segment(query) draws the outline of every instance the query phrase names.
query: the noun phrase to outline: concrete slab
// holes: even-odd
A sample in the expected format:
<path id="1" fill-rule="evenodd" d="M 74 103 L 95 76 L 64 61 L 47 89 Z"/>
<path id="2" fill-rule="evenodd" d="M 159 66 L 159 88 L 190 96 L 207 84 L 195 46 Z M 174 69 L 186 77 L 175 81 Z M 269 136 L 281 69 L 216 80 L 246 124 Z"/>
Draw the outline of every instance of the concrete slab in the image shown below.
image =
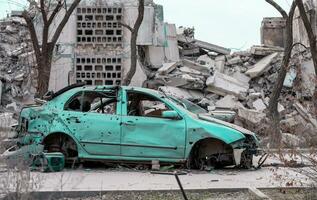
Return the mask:
<path id="1" fill-rule="evenodd" d="M 303 91 L 302 94 L 303 96 L 307 96 L 309 97 L 313 96 L 315 85 L 314 79 L 315 77 L 315 73 L 313 64 L 312 60 L 310 60 L 302 63 L 301 68 L 301 74 Z"/>
<path id="2" fill-rule="evenodd" d="M 208 86 L 207 90 L 214 93 L 224 96 L 228 94 L 232 94 L 241 98 L 242 94 L 247 92 L 249 88 L 249 84 L 244 82 L 239 81 L 236 79 L 227 75 L 217 72 L 215 72 L 213 76 L 209 77 L 206 82 L 207 87 Z"/>
<path id="3" fill-rule="evenodd" d="M 201 71 L 201 72 L 209 75 L 210 71 L 210 67 L 205 65 L 202 65 L 198 63 L 196 63 L 192 61 L 187 59 L 183 59 L 183 65 L 196 70 Z"/>
<path id="4" fill-rule="evenodd" d="M 163 86 L 158 89 L 169 95 L 174 96 L 181 98 L 188 99 L 202 99 L 204 96 L 204 94 L 196 90 L 191 90 L 185 89 L 169 86 Z"/>
<path id="5" fill-rule="evenodd" d="M 164 47 L 165 47 L 164 50 L 166 59 L 171 62 L 172 61 L 179 61 L 180 59 L 179 51 L 178 46 L 177 36 L 176 31 L 176 26 L 175 24 L 171 24 L 165 23 L 164 27 L 165 35 L 165 42 L 166 40 Z"/>
<path id="6" fill-rule="evenodd" d="M 225 97 L 217 101 L 215 105 L 216 105 L 216 107 L 220 108 L 224 108 L 235 109 L 238 105 L 238 99 L 233 95 L 226 95 Z"/>
<path id="7" fill-rule="evenodd" d="M 225 61 L 226 60 L 225 56 L 217 56 L 215 59 L 215 69 L 220 72 L 222 73 L 224 71 Z"/>
<path id="8" fill-rule="evenodd" d="M 262 111 L 266 109 L 266 106 L 263 100 L 262 99 L 258 99 L 252 103 L 253 107 L 254 108 L 259 111 Z"/>
<path id="9" fill-rule="evenodd" d="M 169 63 L 163 63 L 163 67 L 160 68 L 160 70 L 159 68 L 157 72 L 162 75 L 166 75 L 173 71 L 175 68 L 176 70 L 177 64 L 177 62 L 173 62 Z"/>
<path id="10" fill-rule="evenodd" d="M 198 57 L 197 61 L 199 64 L 204 66 L 210 69 L 215 68 L 215 61 L 212 59 L 207 55 L 203 55 L 199 57 Z"/>
<path id="11" fill-rule="evenodd" d="M 248 109 L 241 107 L 240 107 L 238 112 L 238 116 L 243 119 L 247 122 L 254 125 L 257 125 L 265 118 L 266 114 L 260 111 Z"/>
<path id="12" fill-rule="evenodd" d="M 157 68 L 162 66 L 164 62 L 165 57 L 164 52 L 164 47 L 162 47 L 148 46 L 146 50 L 146 55 L 147 59 L 150 63 L 151 64 L 155 67 L 157 67 Z"/>
<path id="13" fill-rule="evenodd" d="M 269 64 L 273 61 L 274 57 L 275 58 L 280 54 L 278 53 L 274 53 L 270 55 L 265 57 L 258 62 L 250 69 L 245 73 L 250 76 L 252 78 L 253 78 L 257 77 L 261 75 L 266 71 L 268 70 L 273 66 Z"/>

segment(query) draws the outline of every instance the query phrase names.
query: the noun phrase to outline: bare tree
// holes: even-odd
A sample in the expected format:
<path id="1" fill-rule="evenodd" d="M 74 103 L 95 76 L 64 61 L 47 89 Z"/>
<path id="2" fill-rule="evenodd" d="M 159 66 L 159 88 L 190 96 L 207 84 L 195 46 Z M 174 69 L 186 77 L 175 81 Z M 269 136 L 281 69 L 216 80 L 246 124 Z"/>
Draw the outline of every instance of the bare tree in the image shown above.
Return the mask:
<path id="1" fill-rule="evenodd" d="M 296 6 L 296 1 L 293 2 L 290 9 L 289 14 L 285 13 L 287 12 L 273 0 L 264 0 L 268 3 L 274 7 L 282 16 L 286 21 L 286 31 L 285 38 L 286 36 L 286 41 L 284 49 L 284 55 L 281 68 L 280 67 L 279 73 L 270 98 L 268 109 L 268 116 L 270 120 L 271 125 L 268 131 L 270 135 L 270 144 L 275 147 L 279 146 L 281 140 L 280 127 L 280 116 L 278 110 L 278 102 L 283 86 L 284 81 L 288 70 L 292 51 L 293 47 L 293 19 Z"/>
<path id="2" fill-rule="evenodd" d="M 144 0 L 139 0 L 138 9 L 138 16 L 135 23 L 133 27 L 121 22 L 120 23 L 122 26 L 127 28 L 131 33 L 130 47 L 131 49 L 131 64 L 130 69 L 123 81 L 122 85 L 128 85 L 130 84 L 132 79 L 135 74 L 137 65 L 137 41 L 138 33 L 144 18 Z"/>
<path id="3" fill-rule="evenodd" d="M 309 41 L 310 47 L 310 49 L 314 66 L 316 78 L 314 79 L 317 80 L 317 53 L 316 36 L 314 32 L 313 31 L 312 25 L 309 20 L 306 14 L 306 12 L 302 0 L 296 0 L 297 5 L 299 10 L 300 15 L 307 33 Z M 315 110 L 315 114 L 317 117 L 317 81 L 316 81 L 315 86 L 315 90 L 313 100 Z"/>
<path id="4" fill-rule="evenodd" d="M 40 96 L 43 96 L 48 90 L 52 59 L 54 48 L 60 36 L 62 31 L 69 19 L 71 15 L 80 2 L 82 0 L 74 0 L 70 7 L 68 8 L 65 7 L 65 14 L 55 30 L 49 30 L 52 24 L 63 7 L 67 3 L 66 0 L 56 0 L 53 7 L 50 1 L 40 0 L 39 3 L 35 0 L 29 0 L 30 4 L 39 12 L 41 16 L 43 21 L 42 34 L 42 44 L 39 43 L 39 38 L 35 29 L 34 25 L 33 20 L 35 16 L 25 10 L 22 15 L 26 22 L 30 33 L 33 46 L 35 53 L 37 67 L 38 73 L 38 84 L 37 91 Z M 50 34 L 53 36 L 50 39 Z M 51 34 L 50 31 L 54 31 Z"/>

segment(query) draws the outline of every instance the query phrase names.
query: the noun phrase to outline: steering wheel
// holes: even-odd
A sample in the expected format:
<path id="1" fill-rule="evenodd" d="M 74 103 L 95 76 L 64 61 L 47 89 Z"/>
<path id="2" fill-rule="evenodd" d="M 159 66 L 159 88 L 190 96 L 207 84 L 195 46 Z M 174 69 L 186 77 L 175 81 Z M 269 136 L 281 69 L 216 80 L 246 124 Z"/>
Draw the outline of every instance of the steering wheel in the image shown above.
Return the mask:
<path id="1" fill-rule="evenodd" d="M 128 114 L 130 116 L 136 116 L 137 112 L 137 109 L 133 109 L 129 111 Z"/>

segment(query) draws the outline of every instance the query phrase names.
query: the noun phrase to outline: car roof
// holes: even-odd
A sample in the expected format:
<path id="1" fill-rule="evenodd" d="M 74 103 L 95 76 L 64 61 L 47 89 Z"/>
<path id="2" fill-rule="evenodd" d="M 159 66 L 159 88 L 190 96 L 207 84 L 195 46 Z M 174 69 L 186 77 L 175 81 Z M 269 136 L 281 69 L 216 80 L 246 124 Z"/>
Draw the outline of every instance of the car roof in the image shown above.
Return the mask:
<path id="1" fill-rule="evenodd" d="M 100 91 L 112 89 L 121 88 L 125 90 L 131 90 L 139 92 L 143 92 L 148 93 L 154 95 L 159 95 L 159 92 L 155 90 L 146 88 L 130 86 L 115 86 L 103 85 L 101 86 L 84 86 L 72 89 L 78 91 Z"/>

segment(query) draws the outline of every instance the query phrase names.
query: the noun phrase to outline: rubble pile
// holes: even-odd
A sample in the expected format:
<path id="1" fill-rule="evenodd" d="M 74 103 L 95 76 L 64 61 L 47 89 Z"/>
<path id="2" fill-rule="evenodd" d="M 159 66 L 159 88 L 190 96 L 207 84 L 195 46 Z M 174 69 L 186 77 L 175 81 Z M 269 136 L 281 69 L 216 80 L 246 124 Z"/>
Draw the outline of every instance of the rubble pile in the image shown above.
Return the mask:
<path id="1" fill-rule="evenodd" d="M 0 23 L 0 111 L 5 112 L 3 111 L 17 112 L 20 107 L 28 102 L 32 102 L 35 92 L 35 84 L 34 79 L 31 78 L 31 74 L 35 72 L 33 71 L 34 61 L 34 55 L 31 42 L 25 21 L 20 17 L 15 16 L 3 19 Z"/>
<path id="2" fill-rule="evenodd" d="M 182 34 L 177 36 L 178 40 L 181 57 L 179 62 L 164 63 L 162 67 L 158 69 L 152 79 L 151 87 L 158 87 L 166 93 L 188 99 L 202 106 L 210 112 L 219 109 L 226 109 L 233 110 L 237 112 L 235 123 L 258 133 L 264 138 L 268 133 L 266 132 L 268 127 L 267 110 L 270 98 L 270 95 L 278 76 L 278 72 L 282 64 L 283 54 L 283 48 L 271 46 L 254 46 L 246 51 L 235 52 L 230 54 L 230 50 L 214 45 L 194 39 L 192 30 L 185 29 Z M 313 84 L 314 86 L 313 78 L 305 81 L 305 65 L 304 60 L 310 60 L 311 54 L 306 51 L 297 51 L 292 57 L 289 71 L 285 80 L 278 109 L 282 119 L 281 126 L 283 133 L 283 141 L 289 146 L 306 144 L 313 145 L 317 140 L 314 139 L 317 135 L 316 119 L 309 114 L 312 104 Z M 313 69 L 312 62 L 308 68 Z M 295 142 L 297 141 L 307 141 L 305 142 Z"/>

